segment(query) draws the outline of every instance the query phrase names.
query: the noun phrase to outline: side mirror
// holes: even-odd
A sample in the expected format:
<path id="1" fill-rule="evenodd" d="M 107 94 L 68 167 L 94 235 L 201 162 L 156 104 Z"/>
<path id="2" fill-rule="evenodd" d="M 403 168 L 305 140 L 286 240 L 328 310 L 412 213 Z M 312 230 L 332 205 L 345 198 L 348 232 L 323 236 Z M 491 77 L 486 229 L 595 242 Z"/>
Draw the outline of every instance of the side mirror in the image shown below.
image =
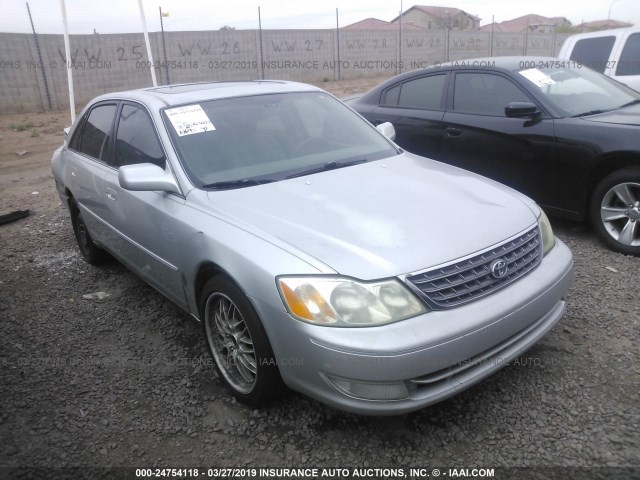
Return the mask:
<path id="1" fill-rule="evenodd" d="M 508 104 L 505 108 L 505 116 L 509 118 L 531 118 L 541 113 L 537 106 L 532 103 L 526 102 L 513 102 Z"/>
<path id="2" fill-rule="evenodd" d="M 381 133 L 387 138 L 392 141 L 394 141 L 396 137 L 396 134 L 395 129 L 392 123 L 388 122 L 383 123 L 376 126 L 376 129 Z"/>
<path id="3" fill-rule="evenodd" d="M 173 176 L 158 166 L 150 163 L 128 165 L 120 167 L 118 172 L 119 184 L 123 189 L 133 191 L 160 191 L 181 194 L 180 190 Z"/>

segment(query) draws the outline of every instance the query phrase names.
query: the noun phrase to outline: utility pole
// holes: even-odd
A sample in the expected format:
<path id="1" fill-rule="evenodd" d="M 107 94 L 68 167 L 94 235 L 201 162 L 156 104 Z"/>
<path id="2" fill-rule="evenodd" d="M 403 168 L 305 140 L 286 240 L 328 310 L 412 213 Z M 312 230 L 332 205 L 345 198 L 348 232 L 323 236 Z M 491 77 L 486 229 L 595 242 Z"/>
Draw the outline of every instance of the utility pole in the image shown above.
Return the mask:
<path id="1" fill-rule="evenodd" d="M 163 26 L 163 18 L 164 14 L 163 14 L 161 6 L 159 6 L 160 21 L 161 27 L 161 36 L 163 52 L 163 56 L 165 71 L 166 83 L 170 85 L 169 75 L 169 71 L 168 66 L 166 49 L 165 34 Z"/>
<path id="2" fill-rule="evenodd" d="M 44 83 L 45 91 L 47 99 L 49 111 L 52 109 L 52 102 L 46 75 L 40 47 L 38 37 L 36 33 L 30 9 L 28 1 L 26 5 L 34 37 L 39 64 L 41 71 Z"/>

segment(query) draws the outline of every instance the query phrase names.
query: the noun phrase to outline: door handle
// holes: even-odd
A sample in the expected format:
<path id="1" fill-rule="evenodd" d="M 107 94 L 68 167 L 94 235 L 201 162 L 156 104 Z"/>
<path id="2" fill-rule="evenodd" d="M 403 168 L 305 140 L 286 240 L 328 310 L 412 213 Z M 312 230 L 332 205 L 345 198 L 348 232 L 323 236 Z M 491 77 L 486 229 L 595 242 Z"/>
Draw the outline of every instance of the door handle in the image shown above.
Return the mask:
<path id="1" fill-rule="evenodd" d="M 116 191 L 110 188 L 107 188 L 105 194 L 108 199 L 112 201 L 116 201 L 117 200 Z"/>
<path id="2" fill-rule="evenodd" d="M 447 127 L 446 130 L 446 134 L 449 136 L 453 137 L 458 136 L 462 134 L 462 130 L 454 127 Z"/>

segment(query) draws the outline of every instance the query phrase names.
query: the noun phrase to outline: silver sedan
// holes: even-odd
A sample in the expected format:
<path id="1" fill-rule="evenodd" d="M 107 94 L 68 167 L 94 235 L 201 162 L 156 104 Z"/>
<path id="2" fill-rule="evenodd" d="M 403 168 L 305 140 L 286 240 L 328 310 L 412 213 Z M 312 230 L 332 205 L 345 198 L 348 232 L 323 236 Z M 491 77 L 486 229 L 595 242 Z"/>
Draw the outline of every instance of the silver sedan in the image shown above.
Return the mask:
<path id="1" fill-rule="evenodd" d="M 364 414 L 396 414 L 422 408 L 462 391 L 501 368 L 541 339 L 561 319 L 573 273 L 572 253 L 553 234 L 545 214 L 533 201 L 509 188 L 463 170 L 407 153 L 393 143 L 394 129 L 388 122 L 375 128 L 335 98 L 315 87 L 289 82 L 265 81 L 168 86 L 103 95 L 86 106 L 51 162 L 57 189 L 68 209 L 81 255 L 93 265 L 115 257 L 201 323 L 206 342 L 224 381 L 240 401 L 257 406 L 278 397 L 286 386 L 341 409 Z"/>

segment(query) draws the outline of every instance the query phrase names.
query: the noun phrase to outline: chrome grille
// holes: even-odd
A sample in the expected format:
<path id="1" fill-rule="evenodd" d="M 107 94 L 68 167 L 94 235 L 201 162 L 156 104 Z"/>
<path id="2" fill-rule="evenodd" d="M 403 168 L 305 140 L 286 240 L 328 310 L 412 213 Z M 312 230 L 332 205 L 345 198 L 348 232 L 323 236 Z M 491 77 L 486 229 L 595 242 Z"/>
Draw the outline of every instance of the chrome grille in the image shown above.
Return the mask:
<path id="1" fill-rule="evenodd" d="M 542 255 L 542 245 L 539 228 L 536 226 L 526 232 L 508 241 L 494 247 L 482 253 L 457 262 L 406 277 L 409 286 L 426 301 L 432 309 L 441 310 L 456 307 L 478 299 L 490 294 L 506 286 L 534 269 L 540 262 Z M 508 267 L 504 276 L 500 276 L 500 265 L 495 264 L 504 259 Z"/>

